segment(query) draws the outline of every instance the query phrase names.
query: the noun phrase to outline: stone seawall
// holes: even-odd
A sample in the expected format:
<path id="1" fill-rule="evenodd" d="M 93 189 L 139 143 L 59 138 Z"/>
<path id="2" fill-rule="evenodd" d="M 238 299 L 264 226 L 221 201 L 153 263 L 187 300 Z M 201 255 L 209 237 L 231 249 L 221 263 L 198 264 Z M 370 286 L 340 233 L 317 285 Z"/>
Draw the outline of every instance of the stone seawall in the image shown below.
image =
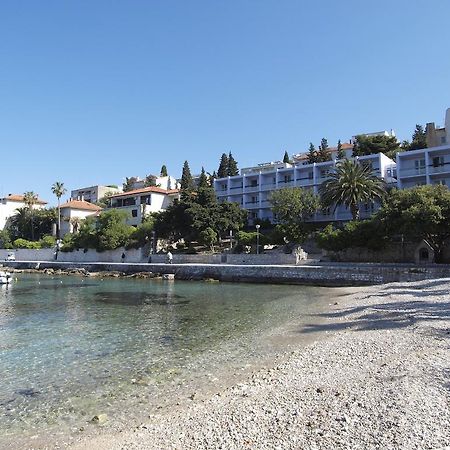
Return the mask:
<path id="1" fill-rule="evenodd" d="M 63 270 L 84 269 L 90 272 L 115 271 L 127 274 L 142 272 L 149 272 L 163 274 L 174 274 L 176 279 L 189 280 L 213 279 L 223 281 L 269 283 L 304 284 L 326 286 L 355 286 L 379 284 L 393 282 L 406 282 L 442 278 L 450 278 L 450 265 L 416 266 L 369 264 L 327 264 L 296 266 L 252 265 L 248 266 L 224 264 L 176 264 L 106 263 L 80 263 L 17 261 L 15 262 L 3 262 L 4 266 L 19 269 L 59 269 Z"/>

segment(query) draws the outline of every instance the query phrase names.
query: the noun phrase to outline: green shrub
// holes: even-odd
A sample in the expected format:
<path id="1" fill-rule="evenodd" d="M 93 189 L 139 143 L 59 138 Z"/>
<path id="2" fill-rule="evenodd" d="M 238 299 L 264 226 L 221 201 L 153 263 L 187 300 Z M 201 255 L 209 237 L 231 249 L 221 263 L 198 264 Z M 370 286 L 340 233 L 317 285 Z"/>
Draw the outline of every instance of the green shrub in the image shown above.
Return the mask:
<path id="1" fill-rule="evenodd" d="M 379 250 L 385 247 L 387 241 L 382 224 L 375 218 L 362 221 L 353 221 L 346 223 L 342 228 L 335 228 L 330 224 L 316 234 L 316 241 L 320 248 L 332 251 L 340 251 L 349 248 L 353 248 L 364 247 L 373 250 Z"/>
<path id="2" fill-rule="evenodd" d="M 14 248 L 21 249 L 39 249 L 42 247 L 41 246 L 40 242 L 33 241 L 29 241 L 25 239 L 19 238 L 20 239 L 16 239 L 13 243 Z"/>
<path id="3" fill-rule="evenodd" d="M 11 236 L 9 230 L 5 228 L 4 230 L 0 230 L 0 248 L 7 249 L 12 249 L 13 247 L 13 245 L 11 240 Z"/>
<path id="4" fill-rule="evenodd" d="M 55 237 L 48 235 L 46 236 L 45 236 L 39 241 L 41 248 L 51 248 L 55 247 L 56 243 L 56 241 Z"/>

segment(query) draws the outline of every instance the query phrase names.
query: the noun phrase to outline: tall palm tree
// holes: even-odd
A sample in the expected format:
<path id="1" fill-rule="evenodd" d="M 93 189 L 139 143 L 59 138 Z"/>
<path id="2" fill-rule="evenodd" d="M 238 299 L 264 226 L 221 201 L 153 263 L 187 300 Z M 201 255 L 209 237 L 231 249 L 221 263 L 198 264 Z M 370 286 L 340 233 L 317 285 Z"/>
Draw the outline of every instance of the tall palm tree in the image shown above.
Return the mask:
<path id="1" fill-rule="evenodd" d="M 320 185 L 319 191 L 322 201 L 325 206 L 333 206 L 344 205 L 350 209 L 353 220 L 359 220 L 360 213 L 359 208 L 359 203 L 372 202 L 376 199 L 381 199 L 385 193 L 385 184 L 383 180 L 373 174 L 370 166 L 366 165 L 362 165 L 355 161 L 349 160 L 342 160 L 337 164 L 333 173 L 331 173 L 329 178 Z"/>
<path id="2" fill-rule="evenodd" d="M 57 198 L 58 202 L 58 221 L 57 236 L 58 240 L 60 238 L 61 218 L 60 203 L 60 199 L 67 191 L 64 187 L 64 183 L 62 182 L 56 182 L 52 185 L 51 189 L 53 193 Z"/>
<path id="3" fill-rule="evenodd" d="M 27 191 L 29 192 L 25 192 L 23 196 L 23 200 L 28 209 L 29 209 L 31 221 L 31 239 L 34 240 L 34 236 L 33 215 L 33 209 L 34 205 L 38 202 L 38 195 L 36 194 L 32 191 Z"/>

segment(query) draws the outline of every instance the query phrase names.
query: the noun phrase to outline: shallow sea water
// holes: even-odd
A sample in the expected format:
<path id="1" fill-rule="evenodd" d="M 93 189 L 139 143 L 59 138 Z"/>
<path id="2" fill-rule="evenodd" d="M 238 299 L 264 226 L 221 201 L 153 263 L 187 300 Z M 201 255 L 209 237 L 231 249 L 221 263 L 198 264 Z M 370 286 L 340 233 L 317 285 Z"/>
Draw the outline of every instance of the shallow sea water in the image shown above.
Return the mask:
<path id="1" fill-rule="evenodd" d="M 318 319 L 310 315 L 321 311 L 332 300 L 334 289 L 316 287 L 126 279 L 104 279 L 22 274 L 10 287 L 0 286 L 0 427 L 1 431 L 0 446 L 13 443 L 20 436 L 36 437 L 69 435 L 90 426 L 93 415 L 108 414 L 108 426 L 115 426 L 140 420 L 159 409 L 185 401 L 190 394 L 206 386 L 218 389 L 225 384 L 226 375 L 245 370 L 280 350 L 273 342 L 278 329 L 289 322 L 297 327 Z"/>

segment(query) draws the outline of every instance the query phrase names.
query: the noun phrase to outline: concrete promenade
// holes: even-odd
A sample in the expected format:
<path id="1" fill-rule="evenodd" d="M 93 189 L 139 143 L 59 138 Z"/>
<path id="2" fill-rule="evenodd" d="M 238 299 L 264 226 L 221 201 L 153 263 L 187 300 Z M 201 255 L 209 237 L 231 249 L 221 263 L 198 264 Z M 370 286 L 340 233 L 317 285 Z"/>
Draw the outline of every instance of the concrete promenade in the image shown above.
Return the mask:
<path id="1" fill-rule="evenodd" d="M 20 261 L 8 262 L 4 261 L 2 266 L 23 270 L 36 269 L 40 270 L 49 269 L 68 271 L 76 269 L 83 269 L 89 272 L 120 272 L 126 274 L 149 272 L 156 274 L 174 274 L 176 279 L 187 280 L 197 280 L 212 279 L 231 282 L 282 283 L 291 284 L 302 284 L 326 286 L 353 286 L 370 285 L 397 282 L 419 281 L 429 279 L 450 278 L 450 265 L 439 265 L 421 266 L 401 264 L 325 263 L 294 265 L 244 265 L 222 264 L 163 264 L 141 263 L 114 263 L 96 262 L 84 263 L 78 262 Z"/>

